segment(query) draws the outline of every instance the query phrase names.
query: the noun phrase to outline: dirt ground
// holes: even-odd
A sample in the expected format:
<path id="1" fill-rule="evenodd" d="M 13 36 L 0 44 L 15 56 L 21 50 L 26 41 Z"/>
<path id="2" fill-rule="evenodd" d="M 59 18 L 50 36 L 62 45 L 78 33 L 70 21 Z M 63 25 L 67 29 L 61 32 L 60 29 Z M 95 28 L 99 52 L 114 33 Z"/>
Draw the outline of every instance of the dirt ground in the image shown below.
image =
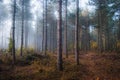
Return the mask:
<path id="1" fill-rule="evenodd" d="M 64 58 L 64 71 L 62 72 L 60 72 L 56 70 L 54 65 L 52 65 L 50 66 L 51 63 L 48 64 L 47 67 L 43 65 L 33 64 L 25 66 L 16 66 L 16 68 L 15 69 L 11 68 L 7 65 L 4 65 L 0 63 L 0 80 L 120 80 L 120 54 L 111 53 L 107 53 L 97 54 L 93 52 L 90 52 L 86 54 L 80 54 L 80 65 L 78 66 L 75 65 L 74 56 L 73 54 L 69 56 L 69 58 L 68 59 Z M 52 59 L 47 61 L 52 62 Z M 41 66 L 43 66 L 42 68 L 41 70 Z M 56 58 L 55 59 L 56 61 Z M 54 62 L 54 59 L 53 60 Z"/>
<path id="2" fill-rule="evenodd" d="M 120 80 L 120 55 L 118 55 L 113 53 L 109 54 L 110 53 L 104 54 L 98 54 L 91 52 L 87 54 L 85 54 L 80 56 L 80 60 L 81 64 L 83 64 L 86 68 L 88 70 L 89 74 L 88 73 L 89 80 Z"/>

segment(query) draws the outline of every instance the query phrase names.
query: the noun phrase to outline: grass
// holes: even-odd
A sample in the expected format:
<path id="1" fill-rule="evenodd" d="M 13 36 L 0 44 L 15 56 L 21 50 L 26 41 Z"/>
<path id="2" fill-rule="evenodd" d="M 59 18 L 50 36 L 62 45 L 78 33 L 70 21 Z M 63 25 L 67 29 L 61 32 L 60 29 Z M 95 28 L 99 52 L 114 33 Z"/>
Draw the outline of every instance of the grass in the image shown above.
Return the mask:
<path id="1" fill-rule="evenodd" d="M 120 78 L 120 56 L 117 54 L 104 54 L 90 53 L 90 52 L 87 54 L 80 54 L 80 65 L 77 66 L 75 63 L 74 59 L 74 55 L 72 54 L 70 54 L 68 59 L 64 57 L 63 56 L 64 67 L 64 71 L 58 71 L 57 68 L 56 64 L 57 59 L 55 54 L 49 54 L 46 56 L 41 55 L 37 54 L 25 54 L 24 57 L 17 56 L 16 66 L 13 68 L 11 65 L 12 61 L 12 57 L 9 55 L 1 55 L 0 58 L 0 80 L 119 80 Z"/>

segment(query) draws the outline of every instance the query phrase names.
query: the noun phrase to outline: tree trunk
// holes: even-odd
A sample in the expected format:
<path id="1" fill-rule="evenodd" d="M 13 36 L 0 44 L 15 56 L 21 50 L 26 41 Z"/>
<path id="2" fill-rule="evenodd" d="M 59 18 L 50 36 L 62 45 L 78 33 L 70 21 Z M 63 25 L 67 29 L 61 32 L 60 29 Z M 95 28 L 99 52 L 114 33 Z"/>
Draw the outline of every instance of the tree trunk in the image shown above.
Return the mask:
<path id="1" fill-rule="evenodd" d="M 16 0 L 14 0 L 13 15 L 13 24 L 12 22 L 13 28 L 12 38 L 13 44 L 12 50 L 13 58 L 13 65 L 14 65 L 16 61 L 15 48 L 15 22 L 16 18 L 15 20 L 16 12 Z"/>
<path id="2" fill-rule="evenodd" d="M 44 41 L 45 43 L 44 38 L 44 0 L 43 1 L 43 22 L 42 35 L 42 52 L 44 52 Z"/>
<path id="3" fill-rule="evenodd" d="M 29 48 L 28 47 L 28 40 L 29 28 L 29 22 L 27 18 L 27 5 L 23 5 L 25 6 L 24 9 L 25 13 L 24 11 L 25 15 L 24 13 L 24 17 L 25 21 L 24 19 L 24 25 L 25 26 L 24 29 L 25 27 L 24 31 L 25 29 L 24 34 L 24 41 L 25 39 L 24 44 L 25 49 Z"/>
<path id="4" fill-rule="evenodd" d="M 24 0 L 22 2 L 22 22 L 21 35 L 21 50 L 20 54 L 22 57 L 23 53 L 23 40 L 24 28 Z"/>
<path id="5" fill-rule="evenodd" d="M 101 15 L 101 11 L 99 11 L 98 16 L 98 27 L 99 25 L 98 32 L 98 48 L 101 53 L 103 50 L 103 46 L 102 33 L 102 23 L 101 19 L 102 21 L 101 17 L 102 19 Z"/>
<path id="6" fill-rule="evenodd" d="M 63 66 L 62 63 L 63 65 L 62 58 L 62 0 L 59 0 L 59 15 L 58 20 L 57 33 L 57 49 L 58 59 L 57 57 L 58 61 L 58 66 L 57 64 L 59 71 L 62 71 L 63 70 Z"/>
<path id="7" fill-rule="evenodd" d="M 65 17 L 66 17 L 65 21 L 64 34 L 64 53 L 66 54 L 66 58 L 68 58 L 67 45 L 67 6 L 68 0 L 66 0 L 65 7 Z"/>
<path id="8" fill-rule="evenodd" d="M 25 49 L 27 49 L 28 45 L 28 29 L 29 29 L 28 25 L 28 21 L 25 21 Z"/>
<path id="9" fill-rule="evenodd" d="M 79 20 L 79 0 L 76 0 L 76 11 L 77 9 L 76 16 L 76 21 L 75 34 L 75 60 L 77 65 L 79 65 L 79 45 L 78 36 L 78 32 Z"/>
<path id="10" fill-rule="evenodd" d="M 45 41 L 44 46 L 45 48 L 44 55 L 46 55 L 47 49 L 47 0 L 45 2 L 45 38 L 44 36 L 45 40 L 44 38 Z"/>
<path id="11" fill-rule="evenodd" d="M 118 36 L 118 41 L 120 41 L 120 10 L 119 12 L 119 18 L 118 29 L 117 38 Z"/>

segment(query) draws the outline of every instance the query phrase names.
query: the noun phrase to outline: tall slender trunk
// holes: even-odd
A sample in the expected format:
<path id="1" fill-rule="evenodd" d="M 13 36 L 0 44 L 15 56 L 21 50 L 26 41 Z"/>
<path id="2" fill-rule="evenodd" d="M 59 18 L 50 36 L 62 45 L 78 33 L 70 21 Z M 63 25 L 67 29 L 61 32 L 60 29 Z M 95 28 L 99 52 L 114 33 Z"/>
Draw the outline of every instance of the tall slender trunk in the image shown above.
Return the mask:
<path id="1" fill-rule="evenodd" d="M 77 65 L 79 65 L 79 47 L 78 34 L 79 21 L 79 0 L 76 0 L 76 11 L 77 9 L 76 14 L 76 21 L 75 34 L 75 60 Z"/>
<path id="2" fill-rule="evenodd" d="M 44 0 L 43 1 L 43 21 L 42 34 L 42 53 L 44 50 L 44 41 L 45 43 L 44 38 Z"/>
<path id="3" fill-rule="evenodd" d="M 57 42 L 55 41 L 57 41 L 56 38 L 56 33 L 57 21 L 55 21 L 53 29 L 53 53 L 56 49 Z"/>
<path id="4" fill-rule="evenodd" d="M 16 0 L 14 0 L 13 15 L 13 24 L 12 22 L 13 28 L 12 38 L 13 44 L 12 50 L 13 58 L 13 65 L 14 65 L 16 61 L 15 48 L 15 22 L 16 18 L 15 20 L 16 12 Z"/>
<path id="5" fill-rule="evenodd" d="M 120 40 L 120 9 L 119 11 L 119 22 L 118 27 L 118 31 L 117 36 L 119 42 Z"/>
<path id="6" fill-rule="evenodd" d="M 28 29 L 29 29 L 28 25 L 28 21 L 25 21 L 25 49 L 27 49 L 28 45 Z"/>
<path id="7" fill-rule="evenodd" d="M 25 12 L 24 16 L 24 20 L 25 18 L 24 23 L 25 28 L 24 31 L 25 29 L 24 34 L 24 39 L 25 37 L 24 41 L 25 39 L 24 44 L 26 50 L 28 47 L 28 39 L 29 29 L 29 25 L 28 27 L 29 23 L 29 22 L 27 18 L 26 19 L 27 15 L 27 5 L 24 5 L 24 14 Z"/>
<path id="8" fill-rule="evenodd" d="M 109 20 L 107 14 L 108 14 L 107 9 L 107 4 L 106 0 L 103 0 L 105 6 L 104 9 L 103 13 L 104 21 L 103 19 L 104 22 L 103 23 L 105 31 L 104 30 L 105 40 L 105 51 L 109 51 L 110 50 L 109 45 L 109 40 L 110 42 L 109 35 L 109 31 L 108 22 Z M 112 47 L 112 46 L 111 45 L 111 47 Z"/>
<path id="9" fill-rule="evenodd" d="M 54 53 L 54 29 L 55 25 L 54 27 L 55 24 L 53 24 L 52 31 L 52 46 L 51 44 L 52 48 L 52 53 Z"/>
<path id="10" fill-rule="evenodd" d="M 62 55 L 62 0 L 59 0 L 59 15 L 58 20 L 57 33 L 57 52 L 58 56 L 57 54 L 58 59 L 57 57 L 58 63 L 57 62 L 58 66 L 57 64 L 59 71 L 62 71 L 63 69 Z"/>
<path id="11" fill-rule="evenodd" d="M 99 24 L 98 33 L 98 48 L 101 53 L 103 50 L 103 46 L 102 33 L 102 27 L 101 14 L 101 9 L 98 14 L 98 26 Z"/>
<path id="12" fill-rule="evenodd" d="M 50 32 L 49 31 L 50 37 L 49 36 L 50 40 L 49 44 L 50 42 L 49 46 L 50 44 L 49 48 L 50 47 L 49 49 L 51 50 L 48 51 L 52 52 L 52 44 L 53 46 L 52 41 L 52 29 L 53 25 L 51 25 Z"/>
<path id="13" fill-rule="evenodd" d="M 23 40 L 24 28 L 24 0 L 22 2 L 22 22 L 21 35 L 21 50 L 20 54 L 22 57 L 23 53 Z"/>
<path id="14" fill-rule="evenodd" d="M 66 17 L 65 21 L 64 34 L 64 53 L 66 54 L 66 58 L 68 58 L 67 45 L 67 6 L 68 0 L 66 0 L 65 7 L 65 17 Z"/>
<path id="15" fill-rule="evenodd" d="M 117 46 L 118 43 L 119 45 L 120 39 L 120 9 L 119 11 L 119 20 L 117 33 L 116 45 L 116 50 L 119 52 L 120 52 L 119 47 L 120 46 Z"/>
<path id="16" fill-rule="evenodd" d="M 87 36 L 86 34 L 87 38 L 87 50 L 90 50 L 90 37 L 89 26 L 90 22 L 89 24 L 89 15 L 88 13 L 87 24 Z"/>
<path id="17" fill-rule="evenodd" d="M 47 51 L 47 0 L 45 2 L 45 38 L 44 36 L 45 40 L 45 45 L 44 43 L 45 48 L 44 55 L 46 55 Z"/>

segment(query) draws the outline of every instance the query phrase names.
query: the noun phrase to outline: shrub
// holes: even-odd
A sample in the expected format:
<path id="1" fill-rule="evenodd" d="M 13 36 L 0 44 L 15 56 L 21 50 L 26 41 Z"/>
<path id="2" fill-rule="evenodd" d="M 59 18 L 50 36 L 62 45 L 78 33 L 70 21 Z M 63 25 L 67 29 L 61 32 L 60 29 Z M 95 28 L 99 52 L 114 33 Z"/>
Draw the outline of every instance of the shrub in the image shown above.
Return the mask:
<path id="1" fill-rule="evenodd" d="M 90 42 L 91 49 L 95 49 L 94 50 L 98 48 L 97 42 L 93 41 Z"/>
<path id="2" fill-rule="evenodd" d="M 9 43 L 8 52 L 12 52 L 13 43 L 11 42 L 13 42 L 11 37 L 10 39 L 9 37 Z"/>
<path id="3" fill-rule="evenodd" d="M 117 41 L 117 48 L 120 49 L 120 41 Z"/>
<path id="4" fill-rule="evenodd" d="M 116 46 L 117 48 L 117 52 L 120 52 L 120 41 L 117 41 L 117 45 Z"/>
<path id="5" fill-rule="evenodd" d="M 12 56 L 11 56 L 7 54 L 3 54 L 2 53 L 0 62 L 7 64 L 9 64 L 9 66 L 12 62 Z"/>

